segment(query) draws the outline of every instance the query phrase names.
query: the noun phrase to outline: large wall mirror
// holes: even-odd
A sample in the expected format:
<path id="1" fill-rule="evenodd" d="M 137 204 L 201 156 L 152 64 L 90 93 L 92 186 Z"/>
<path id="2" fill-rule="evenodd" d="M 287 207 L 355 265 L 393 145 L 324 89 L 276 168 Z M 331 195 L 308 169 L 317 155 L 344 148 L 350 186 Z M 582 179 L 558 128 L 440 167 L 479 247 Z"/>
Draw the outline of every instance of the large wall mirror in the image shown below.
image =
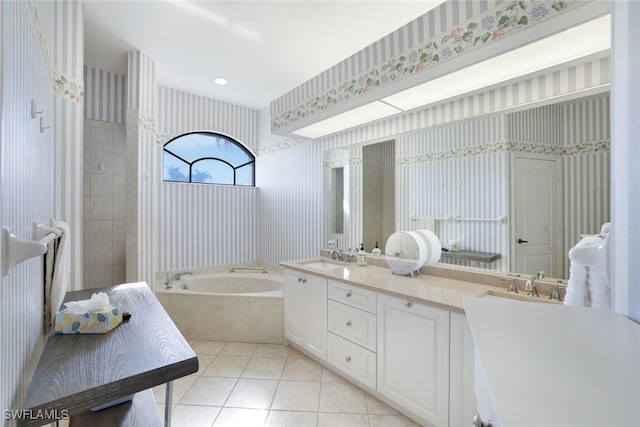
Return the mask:
<path id="1" fill-rule="evenodd" d="M 500 254 L 501 258 L 490 263 L 442 259 L 443 262 L 504 272 L 531 274 L 543 269 L 547 276 L 566 279 L 569 271 L 568 250 L 580 240 L 582 234 L 597 234 L 610 217 L 609 153 L 610 127 L 609 95 L 608 91 L 549 105 L 481 117 L 396 136 L 392 139 L 325 151 L 323 160 L 325 189 L 325 241 L 337 240 L 340 249 L 347 250 L 362 242 L 370 253 L 377 240 L 382 250 L 388 236 L 397 230 L 414 230 L 423 227 L 424 221 L 435 221 L 436 233 L 446 249 L 450 241 L 457 241 L 463 250 Z"/>

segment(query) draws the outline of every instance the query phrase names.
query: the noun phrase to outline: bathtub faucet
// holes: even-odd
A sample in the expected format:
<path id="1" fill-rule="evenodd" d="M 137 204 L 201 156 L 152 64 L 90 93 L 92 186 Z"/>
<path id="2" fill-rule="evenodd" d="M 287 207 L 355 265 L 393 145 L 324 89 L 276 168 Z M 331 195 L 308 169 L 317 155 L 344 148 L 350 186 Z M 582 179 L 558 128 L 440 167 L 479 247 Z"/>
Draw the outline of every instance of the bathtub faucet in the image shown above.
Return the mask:
<path id="1" fill-rule="evenodd" d="M 167 274 L 166 277 L 165 284 L 167 289 L 168 289 L 172 288 L 175 281 L 180 280 L 181 277 L 185 275 L 191 275 L 194 273 L 191 271 L 184 271 L 176 273 L 171 277 Z"/>

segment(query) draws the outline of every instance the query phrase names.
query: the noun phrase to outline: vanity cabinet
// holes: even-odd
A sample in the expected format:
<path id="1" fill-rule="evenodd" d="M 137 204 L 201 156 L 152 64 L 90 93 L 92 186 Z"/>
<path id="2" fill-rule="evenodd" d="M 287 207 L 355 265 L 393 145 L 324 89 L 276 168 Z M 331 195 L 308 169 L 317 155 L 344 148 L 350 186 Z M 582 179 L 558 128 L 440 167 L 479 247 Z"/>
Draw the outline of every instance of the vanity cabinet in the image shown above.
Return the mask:
<path id="1" fill-rule="evenodd" d="M 376 389 L 376 348 L 377 344 L 376 323 L 376 293 L 359 288 L 355 288 L 336 282 L 328 281 L 328 355 L 327 362 L 337 370 L 362 383 L 373 389 Z"/>
<path id="2" fill-rule="evenodd" d="M 378 392 L 399 404 L 426 421 L 437 426 L 449 426 L 449 311 L 385 295 L 379 294 L 377 301 L 377 349 L 377 388 Z"/>
<path id="3" fill-rule="evenodd" d="M 285 332 L 285 338 L 322 360 L 326 360 L 327 346 L 327 280 L 322 278 L 305 273 L 301 273 L 285 268 L 284 288 Z"/>
<path id="4" fill-rule="evenodd" d="M 470 421 L 473 417 L 476 411 L 476 397 L 474 391 L 474 351 L 475 347 L 472 335 L 465 315 L 451 311 L 450 326 L 450 385 L 449 426 L 459 426 L 470 425 Z"/>

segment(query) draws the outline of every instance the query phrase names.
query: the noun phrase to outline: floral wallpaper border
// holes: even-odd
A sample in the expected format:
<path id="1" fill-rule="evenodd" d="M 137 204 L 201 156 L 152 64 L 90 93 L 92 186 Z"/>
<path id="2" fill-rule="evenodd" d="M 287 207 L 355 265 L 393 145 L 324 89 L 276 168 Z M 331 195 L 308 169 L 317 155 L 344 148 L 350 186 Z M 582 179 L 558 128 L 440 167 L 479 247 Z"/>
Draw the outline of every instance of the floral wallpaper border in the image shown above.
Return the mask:
<path id="1" fill-rule="evenodd" d="M 323 161 L 323 168 L 334 168 L 341 167 L 349 165 L 357 165 L 363 163 L 363 157 L 359 156 L 351 156 L 340 159 L 333 160 L 327 161 Z"/>
<path id="2" fill-rule="evenodd" d="M 48 44 L 45 36 L 39 9 L 36 0 L 29 0 L 28 5 L 33 23 L 35 33 L 41 53 L 45 62 L 46 67 L 48 68 L 53 90 L 55 94 L 74 102 L 81 104 L 84 102 L 84 82 L 73 78 L 62 73 L 53 67 L 49 54 Z"/>
<path id="3" fill-rule="evenodd" d="M 395 163 L 399 166 L 424 163 L 435 161 L 457 159 L 455 158 L 474 157 L 489 154 L 505 152 L 512 152 L 532 154 L 543 154 L 561 157 L 568 157 L 591 153 L 610 152 L 610 140 L 603 141 L 586 142 L 570 146 L 559 146 L 535 143 L 514 141 L 505 141 L 490 143 L 444 151 L 429 153 L 413 156 L 398 157 Z"/>
<path id="4" fill-rule="evenodd" d="M 577 0 L 515 0 L 499 5 L 478 18 L 474 18 L 408 51 L 402 53 L 377 66 L 318 95 L 310 97 L 306 102 L 272 117 L 271 126 L 272 131 L 292 124 L 303 118 L 308 117 L 351 99 L 365 94 L 398 80 L 418 73 L 479 47 L 504 38 L 507 34 L 514 33 L 565 12 L 581 2 Z"/>

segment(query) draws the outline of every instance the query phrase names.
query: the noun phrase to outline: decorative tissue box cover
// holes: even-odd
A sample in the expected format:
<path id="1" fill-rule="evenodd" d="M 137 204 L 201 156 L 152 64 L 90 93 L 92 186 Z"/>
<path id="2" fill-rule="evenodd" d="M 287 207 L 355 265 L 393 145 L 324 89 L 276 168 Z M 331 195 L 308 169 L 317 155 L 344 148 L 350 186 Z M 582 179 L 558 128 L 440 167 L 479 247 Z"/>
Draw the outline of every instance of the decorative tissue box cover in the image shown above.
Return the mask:
<path id="1" fill-rule="evenodd" d="M 118 326 L 122 321 L 122 310 L 120 305 L 110 305 L 109 309 L 97 310 L 92 310 L 83 314 L 70 313 L 68 309 L 64 309 L 56 313 L 55 320 L 55 334 L 89 334 L 106 333 Z"/>

